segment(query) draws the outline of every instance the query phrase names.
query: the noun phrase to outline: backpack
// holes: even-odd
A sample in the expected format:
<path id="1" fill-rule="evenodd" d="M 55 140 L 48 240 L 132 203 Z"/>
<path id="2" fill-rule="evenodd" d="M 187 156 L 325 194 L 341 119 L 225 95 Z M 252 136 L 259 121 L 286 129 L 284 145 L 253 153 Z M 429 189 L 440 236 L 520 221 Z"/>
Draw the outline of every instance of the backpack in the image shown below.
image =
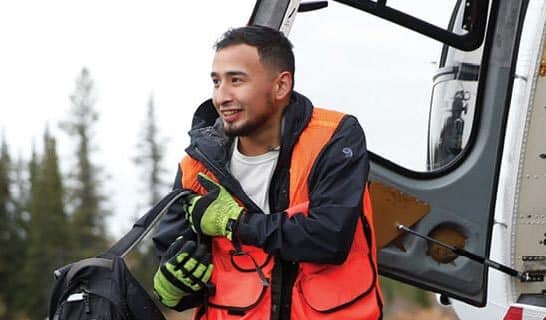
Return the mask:
<path id="1" fill-rule="evenodd" d="M 189 193 L 185 190 L 175 189 L 167 195 L 135 223 L 132 229 L 105 252 L 96 257 L 81 260 L 58 269 L 54 272 L 55 281 L 50 300 L 49 315 L 49 320 L 166 320 L 161 312 L 144 289 L 132 275 L 128 269 L 123 258 L 138 244 L 176 201 Z"/>

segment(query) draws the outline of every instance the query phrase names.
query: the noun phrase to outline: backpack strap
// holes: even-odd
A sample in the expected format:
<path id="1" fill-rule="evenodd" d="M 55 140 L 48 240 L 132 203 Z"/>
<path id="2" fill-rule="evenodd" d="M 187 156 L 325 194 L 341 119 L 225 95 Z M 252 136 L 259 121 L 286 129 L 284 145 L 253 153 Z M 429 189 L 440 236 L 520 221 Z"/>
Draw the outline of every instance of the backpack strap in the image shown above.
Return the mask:
<path id="1" fill-rule="evenodd" d="M 96 257 L 94 258 L 89 258 L 81 260 L 73 264 L 71 264 L 65 279 L 65 283 L 69 284 L 72 279 L 78 272 L 84 268 L 92 266 L 103 267 L 103 268 L 112 269 L 113 262 L 111 259 L 101 258 Z"/>
<path id="2" fill-rule="evenodd" d="M 153 227 L 169 209 L 172 205 L 185 196 L 186 196 L 192 192 L 186 189 L 174 189 L 162 199 L 144 215 L 136 221 L 131 230 L 127 233 L 112 246 L 100 256 L 105 257 L 113 257 L 117 256 L 124 257 L 151 231 Z"/>

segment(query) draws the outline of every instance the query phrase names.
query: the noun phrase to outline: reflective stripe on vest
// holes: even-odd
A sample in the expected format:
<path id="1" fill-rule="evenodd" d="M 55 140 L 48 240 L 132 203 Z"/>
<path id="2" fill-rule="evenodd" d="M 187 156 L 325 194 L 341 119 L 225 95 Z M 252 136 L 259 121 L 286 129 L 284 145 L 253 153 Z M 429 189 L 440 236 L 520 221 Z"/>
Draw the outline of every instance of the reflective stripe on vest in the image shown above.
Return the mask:
<path id="1" fill-rule="evenodd" d="M 379 319 L 381 312 L 381 300 L 378 281 L 371 205 L 367 187 L 363 195 L 363 209 L 364 213 L 359 221 L 348 257 L 343 264 L 337 265 L 302 263 L 292 291 L 291 319 Z M 271 312 L 271 289 L 262 285 L 255 271 L 254 262 L 247 256 L 234 256 L 232 243 L 222 237 L 214 237 L 212 243 L 214 269 L 211 281 L 216 285 L 216 294 L 210 298 L 207 311 L 207 319 L 224 319 L 234 315 L 239 315 L 241 319 L 268 319 Z M 338 112 L 314 108 L 312 118 L 300 137 L 293 150 L 290 167 L 290 203 L 286 213 L 290 216 L 299 212 L 307 215 L 309 199 L 307 180 L 319 153 L 332 137 L 344 115 Z M 181 162 L 182 176 L 182 186 L 203 194 L 205 190 L 196 182 L 197 173 L 203 172 L 215 180 L 219 181 L 205 166 L 187 155 Z M 260 265 L 265 276 L 270 280 L 274 262 L 261 248 L 243 245 L 243 249 Z"/>

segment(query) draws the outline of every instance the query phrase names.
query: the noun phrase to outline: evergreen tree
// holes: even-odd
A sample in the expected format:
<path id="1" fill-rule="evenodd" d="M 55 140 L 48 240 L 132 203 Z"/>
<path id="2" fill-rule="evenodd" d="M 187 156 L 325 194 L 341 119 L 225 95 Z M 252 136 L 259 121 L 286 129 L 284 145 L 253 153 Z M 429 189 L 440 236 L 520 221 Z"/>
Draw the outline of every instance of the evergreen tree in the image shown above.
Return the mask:
<path id="1" fill-rule="evenodd" d="M 165 185 L 161 176 L 166 172 L 162 165 L 166 140 L 160 136 L 155 113 L 155 108 L 153 94 L 149 99 L 146 117 L 143 130 L 140 135 L 137 147 L 139 152 L 135 160 L 135 164 L 141 166 L 141 174 L 144 180 L 149 199 L 147 205 L 152 206 L 160 200 L 163 192 L 165 192 Z"/>
<path id="2" fill-rule="evenodd" d="M 0 251 L 0 283 L 4 284 L 0 288 L 0 319 L 8 319 L 9 315 L 8 305 L 9 305 L 10 290 L 13 290 L 9 284 L 10 278 L 12 276 L 10 268 L 10 257 L 8 254 L 9 243 L 12 237 L 11 227 L 12 228 L 10 204 L 11 199 L 10 180 L 9 174 L 11 162 L 6 142 L 4 138 L 2 138 L 0 149 L 0 248 L 2 248 Z"/>
<path id="3" fill-rule="evenodd" d="M 70 252 L 70 228 L 67 215 L 64 206 L 64 188 L 59 166 L 59 161 L 56 149 L 56 140 L 46 131 L 44 138 L 44 154 L 41 166 L 40 184 L 45 200 L 41 207 L 43 211 L 48 213 L 47 221 L 50 225 L 45 229 L 48 234 L 48 240 L 52 247 L 54 255 L 49 257 L 55 268 L 66 264 L 70 258 L 67 253 Z"/>
<path id="4" fill-rule="evenodd" d="M 30 179 L 31 183 L 29 205 L 30 220 L 29 225 L 28 248 L 23 270 L 24 280 L 21 287 L 25 295 L 20 297 L 24 302 L 26 313 L 33 319 L 44 319 L 47 313 L 49 297 L 51 290 L 53 270 L 69 262 L 67 245 L 70 244 L 68 219 L 64 207 L 64 191 L 59 166 L 55 140 L 46 129 L 44 136 L 44 150 L 43 157 L 39 160 L 34 152 L 30 165 Z"/>
<path id="5" fill-rule="evenodd" d="M 12 167 L 13 175 L 12 191 L 13 215 L 13 219 L 11 223 L 13 226 L 13 236 L 11 240 L 8 254 L 11 258 L 11 264 L 13 272 L 10 278 L 11 284 L 8 286 L 15 288 L 16 294 L 11 293 L 9 305 L 11 315 L 15 313 L 20 314 L 24 309 L 24 305 L 19 297 L 23 297 L 30 293 L 24 293 L 22 289 L 24 281 L 21 270 L 24 269 L 28 246 L 29 222 L 28 201 L 28 181 L 26 175 L 26 164 L 20 155 L 17 161 Z M 9 316 L 9 319 L 18 318 L 15 316 Z"/>
<path id="6" fill-rule="evenodd" d="M 33 144 L 31 156 L 31 160 L 30 160 L 28 168 L 29 174 L 29 185 L 30 183 L 29 192 L 29 203 L 28 205 L 30 206 L 31 197 L 30 194 L 32 194 L 32 188 L 33 186 L 37 186 L 38 175 L 39 171 L 39 161 L 40 161 L 36 152 L 36 148 L 34 144 Z"/>
<path id="7" fill-rule="evenodd" d="M 148 200 L 145 206 L 150 208 L 161 199 L 162 194 L 168 191 L 163 181 L 162 175 L 165 171 L 162 165 L 162 161 L 164 157 L 164 149 L 165 139 L 160 136 L 156 120 L 154 100 L 151 94 L 148 104 L 146 118 L 144 122 L 144 126 L 139 138 L 139 142 L 137 146 L 138 153 L 134 160 L 135 164 L 140 167 L 141 175 L 143 179 L 145 187 L 145 192 L 148 196 Z M 134 264 L 132 271 L 135 276 L 141 283 L 146 288 L 150 291 L 152 287 L 152 277 L 158 266 L 158 261 L 150 237 L 147 237 L 135 252 L 130 255 L 128 261 Z"/>
<path id="8" fill-rule="evenodd" d="M 0 319 L 14 319 L 19 310 L 15 293 L 19 290 L 20 278 L 20 271 L 23 265 L 25 256 L 24 227 L 19 209 L 17 200 L 13 191 L 14 181 L 14 169 L 16 168 L 13 164 L 10 157 L 6 141 L 3 139 L 0 145 L 0 254 Z"/>
<path id="9" fill-rule="evenodd" d="M 22 269 L 21 276 L 20 290 L 16 294 L 17 303 L 27 316 L 32 316 L 32 308 L 37 302 L 28 299 L 29 295 L 34 295 L 37 287 L 34 287 L 33 280 L 41 276 L 36 276 L 37 270 L 33 269 L 35 267 L 33 263 L 30 264 L 26 263 L 32 260 L 30 247 L 35 247 L 38 242 L 39 235 L 35 230 L 40 228 L 37 220 L 40 214 L 40 201 L 39 197 L 40 193 L 39 179 L 40 167 L 40 160 L 33 143 L 31 157 L 28 166 L 29 177 L 28 196 L 26 200 L 26 207 L 29 217 L 26 240 L 27 246 L 24 261 L 25 263 Z"/>
<path id="10" fill-rule="evenodd" d="M 93 129 L 98 119 L 98 114 L 94 108 L 95 99 L 94 84 L 87 69 L 83 68 L 76 82 L 74 93 L 70 96 L 71 108 L 69 119 L 61 124 L 61 128 L 67 132 L 77 143 L 77 149 L 76 154 L 77 164 L 73 171 L 74 175 L 74 181 L 70 188 L 70 198 L 72 225 L 74 233 L 75 249 L 78 258 L 92 256 L 105 249 L 107 244 L 105 225 L 105 218 L 106 214 L 102 207 L 104 197 L 100 192 L 100 169 L 92 163 L 91 158 Z"/>
<path id="11" fill-rule="evenodd" d="M 18 227 L 18 234 L 21 241 L 25 241 L 28 237 L 29 227 L 28 223 L 30 219 L 28 210 L 29 194 L 29 186 L 30 184 L 27 164 L 19 154 L 18 160 L 13 167 L 14 175 L 13 185 L 15 190 L 13 200 L 15 216 Z"/>

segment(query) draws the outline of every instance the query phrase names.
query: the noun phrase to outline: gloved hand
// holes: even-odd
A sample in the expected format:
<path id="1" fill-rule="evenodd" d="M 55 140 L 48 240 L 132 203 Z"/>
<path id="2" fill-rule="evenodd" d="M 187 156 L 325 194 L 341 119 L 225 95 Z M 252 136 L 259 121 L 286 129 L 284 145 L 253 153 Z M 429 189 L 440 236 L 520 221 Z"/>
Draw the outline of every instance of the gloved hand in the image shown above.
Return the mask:
<path id="1" fill-rule="evenodd" d="M 202 196 L 197 196 L 192 198 L 188 207 L 188 218 L 195 232 L 210 236 L 225 236 L 231 240 L 232 234 L 239 219 L 244 210 L 236 201 L 233 197 L 224 187 L 210 179 L 210 178 L 202 173 L 199 173 L 197 178 L 199 183 L 206 189 L 208 193 Z"/>
<path id="2" fill-rule="evenodd" d="M 211 256 L 207 251 L 205 244 L 196 245 L 195 241 L 186 241 L 180 236 L 168 249 L 159 269 L 154 276 L 154 290 L 158 296 L 161 303 L 170 308 L 177 309 L 183 297 L 192 294 L 199 293 L 207 284 L 210 279 L 213 268 L 211 261 Z"/>

